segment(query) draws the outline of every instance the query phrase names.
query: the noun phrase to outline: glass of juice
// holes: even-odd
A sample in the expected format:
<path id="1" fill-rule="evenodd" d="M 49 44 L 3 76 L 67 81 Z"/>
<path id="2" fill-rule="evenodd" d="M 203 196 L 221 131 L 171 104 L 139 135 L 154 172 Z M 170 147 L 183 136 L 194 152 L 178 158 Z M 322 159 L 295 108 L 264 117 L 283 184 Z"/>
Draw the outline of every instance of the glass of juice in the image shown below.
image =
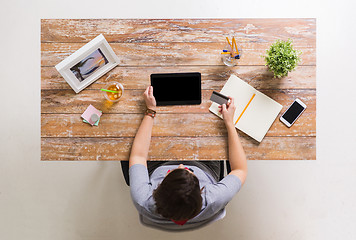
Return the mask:
<path id="1" fill-rule="evenodd" d="M 123 85 L 117 82 L 111 82 L 103 88 L 109 91 L 102 91 L 103 94 L 106 99 L 112 102 L 116 102 L 119 101 L 123 94 L 124 90 L 124 89 Z"/>

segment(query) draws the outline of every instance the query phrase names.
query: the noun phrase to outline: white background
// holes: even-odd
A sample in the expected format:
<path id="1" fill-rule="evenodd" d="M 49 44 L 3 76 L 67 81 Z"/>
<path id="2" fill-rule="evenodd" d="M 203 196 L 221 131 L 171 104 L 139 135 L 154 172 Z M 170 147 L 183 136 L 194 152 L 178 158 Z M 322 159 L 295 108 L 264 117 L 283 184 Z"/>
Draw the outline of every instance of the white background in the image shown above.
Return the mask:
<path id="1" fill-rule="evenodd" d="M 260 239 L 287 240 L 341 239 L 346 240 L 356 239 L 356 127 L 355 98 L 356 78 L 356 13 L 351 0 L 329 1 L 302 0 L 290 2 L 284 0 L 262 1 L 195 1 L 191 0 L 169 1 L 94 1 L 57 1 L 1 0 L 0 9 L 0 82 L 0 240 L 59 240 L 96 239 L 100 240 L 125 239 L 233 239 L 256 240 Z M 186 233 L 169 233 L 148 229 L 139 224 L 137 214 L 131 202 L 129 192 L 123 181 L 119 162 L 40 162 L 40 18 L 257 18 L 261 17 L 286 18 L 317 17 L 317 161 L 249 161 L 249 176 L 244 187 L 228 206 L 226 219 L 200 230 Z"/>

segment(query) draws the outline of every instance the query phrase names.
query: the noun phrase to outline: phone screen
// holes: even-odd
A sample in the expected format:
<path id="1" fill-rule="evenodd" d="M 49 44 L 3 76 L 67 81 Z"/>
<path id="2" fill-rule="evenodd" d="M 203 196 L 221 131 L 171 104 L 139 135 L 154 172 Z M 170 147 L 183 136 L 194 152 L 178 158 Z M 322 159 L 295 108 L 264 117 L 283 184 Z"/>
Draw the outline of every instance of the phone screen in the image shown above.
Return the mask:
<path id="1" fill-rule="evenodd" d="M 299 104 L 299 103 L 295 101 L 288 110 L 284 113 L 282 117 L 291 124 L 295 121 L 295 120 L 301 113 L 304 109 L 304 107 Z"/>

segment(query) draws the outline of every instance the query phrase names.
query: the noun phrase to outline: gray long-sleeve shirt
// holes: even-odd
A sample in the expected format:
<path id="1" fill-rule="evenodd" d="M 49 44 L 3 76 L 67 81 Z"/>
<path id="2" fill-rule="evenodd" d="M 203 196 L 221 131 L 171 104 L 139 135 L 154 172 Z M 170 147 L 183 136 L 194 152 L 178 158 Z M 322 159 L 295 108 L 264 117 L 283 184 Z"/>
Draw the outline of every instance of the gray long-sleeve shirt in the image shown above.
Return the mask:
<path id="1" fill-rule="evenodd" d="M 231 175 L 227 175 L 225 178 L 218 182 L 208 173 L 195 166 L 186 166 L 192 168 L 199 181 L 200 188 L 204 188 L 202 192 L 202 208 L 199 214 L 182 226 L 174 223 L 168 219 L 165 219 L 156 212 L 155 202 L 152 195 L 154 191 L 162 181 L 166 175 L 168 170 L 172 170 L 178 167 L 178 165 L 166 165 L 159 167 L 152 173 L 151 177 L 149 177 L 147 169 L 144 165 L 136 164 L 129 168 L 130 184 L 130 188 L 132 200 L 140 215 L 140 219 L 143 224 L 152 227 L 164 230 L 179 231 L 199 228 L 224 217 L 225 215 L 225 206 L 241 188 L 241 181 L 237 176 Z"/>

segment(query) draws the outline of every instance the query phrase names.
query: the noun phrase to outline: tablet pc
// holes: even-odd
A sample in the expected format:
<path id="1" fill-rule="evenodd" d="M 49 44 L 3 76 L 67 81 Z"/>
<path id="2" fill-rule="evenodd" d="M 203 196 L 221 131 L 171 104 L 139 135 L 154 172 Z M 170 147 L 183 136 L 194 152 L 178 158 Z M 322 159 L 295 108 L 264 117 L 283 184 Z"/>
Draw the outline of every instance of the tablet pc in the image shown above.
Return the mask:
<path id="1" fill-rule="evenodd" d="M 157 102 L 157 106 L 178 105 L 196 105 L 201 104 L 201 74 L 197 72 L 191 73 L 169 73 L 155 74 L 151 74 L 151 84 L 153 87 L 153 94 Z"/>

